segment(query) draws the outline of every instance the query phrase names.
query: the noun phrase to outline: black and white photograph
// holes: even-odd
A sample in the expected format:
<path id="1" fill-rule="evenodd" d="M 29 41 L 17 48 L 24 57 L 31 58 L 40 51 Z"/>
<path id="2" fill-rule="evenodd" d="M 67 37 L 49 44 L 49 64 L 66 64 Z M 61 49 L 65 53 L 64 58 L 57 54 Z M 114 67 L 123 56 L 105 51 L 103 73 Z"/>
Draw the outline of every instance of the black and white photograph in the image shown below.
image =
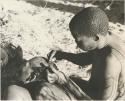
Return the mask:
<path id="1" fill-rule="evenodd" d="M 95 101 L 99 100 L 108 101 L 125 101 L 125 28 L 124 15 L 125 13 L 124 8 L 125 0 L 0 0 L 0 67 L 0 73 L 1 87 L 0 85 L 1 95 L 0 100 L 4 100 L 23 101 L 31 101 L 35 100 L 42 101 L 57 101 L 75 101 L 79 100 L 86 101 Z"/>

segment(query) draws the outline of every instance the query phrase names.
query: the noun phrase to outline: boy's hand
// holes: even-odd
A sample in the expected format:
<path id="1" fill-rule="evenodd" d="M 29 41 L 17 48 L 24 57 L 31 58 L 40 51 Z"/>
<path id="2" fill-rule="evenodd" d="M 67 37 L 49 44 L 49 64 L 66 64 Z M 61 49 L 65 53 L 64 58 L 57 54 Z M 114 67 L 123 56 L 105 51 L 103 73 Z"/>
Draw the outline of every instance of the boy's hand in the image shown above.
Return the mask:
<path id="1" fill-rule="evenodd" d="M 50 83 L 54 83 L 58 81 L 59 78 L 58 73 L 59 72 L 58 69 L 54 63 L 50 62 L 49 63 L 49 67 L 51 70 L 51 71 L 47 69 L 47 78 Z"/>
<path id="2" fill-rule="evenodd" d="M 47 78 L 50 83 L 55 83 L 56 82 L 60 84 L 66 84 L 67 82 L 67 80 L 65 76 L 62 72 L 58 71 L 57 67 L 56 66 L 53 62 L 49 62 L 50 67 L 53 72 L 54 73 L 52 73 L 48 71 L 47 70 L 47 75 L 48 77 Z"/>
<path id="3" fill-rule="evenodd" d="M 59 78 L 57 74 L 56 73 L 52 73 L 47 70 L 47 79 L 49 83 L 53 83 L 57 82 Z"/>
<path id="4" fill-rule="evenodd" d="M 47 54 L 49 61 L 61 60 L 62 58 L 62 52 L 60 51 L 52 50 L 49 54 L 48 52 L 48 56 Z"/>

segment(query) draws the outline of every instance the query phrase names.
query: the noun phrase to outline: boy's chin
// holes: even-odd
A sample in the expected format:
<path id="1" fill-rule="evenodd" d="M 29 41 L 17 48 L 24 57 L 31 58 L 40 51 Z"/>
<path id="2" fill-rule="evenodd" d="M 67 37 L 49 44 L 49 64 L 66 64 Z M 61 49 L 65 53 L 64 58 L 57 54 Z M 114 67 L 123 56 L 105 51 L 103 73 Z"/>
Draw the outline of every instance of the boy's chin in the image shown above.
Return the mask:
<path id="1" fill-rule="evenodd" d="M 95 48 L 80 48 L 81 50 L 86 52 L 91 51 L 97 49 Z"/>
<path id="2" fill-rule="evenodd" d="M 96 49 L 101 49 L 107 46 L 101 46 Z"/>

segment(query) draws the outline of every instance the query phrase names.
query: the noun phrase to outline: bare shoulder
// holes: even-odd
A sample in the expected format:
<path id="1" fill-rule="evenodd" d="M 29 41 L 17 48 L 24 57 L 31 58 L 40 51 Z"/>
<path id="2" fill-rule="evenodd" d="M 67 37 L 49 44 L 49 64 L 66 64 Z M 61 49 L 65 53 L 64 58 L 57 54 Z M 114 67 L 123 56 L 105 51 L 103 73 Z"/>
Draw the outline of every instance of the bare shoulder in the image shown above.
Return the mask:
<path id="1" fill-rule="evenodd" d="M 106 62 L 109 63 L 114 63 L 119 64 L 119 60 L 116 55 L 116 54 L 113 53 L 115 52 L 111 52 L 106 58 Z"/>
<path id="2" fill-rule="evenodd" d="M 7 87 L 8 91 L 19 92 L 20 90 L 20 94 L 22 92 L 26 92 L 28 91 L 24 88 L 17 85 L 10 85 L 9 87 L 8 85 L 8 89 Z"/>
<path id="3" fill-rule="evenodd" d="M 21 95 L 30 95 L 28 90 L 26 88 L 16 85 L 10 85 L 7 89 L 9 94 L 10 92 L 12 94 L 13 93 Z"/>
<path id="4" fill-rule="evenodd" d="M 8 85 L 7 92 L 7 99 L 10 100 L 24 99 L 31 99 L 30 93 L 29 93 L 27 89 L 24 88 L 17 85 L 10 85 L 9 87 Z"/>

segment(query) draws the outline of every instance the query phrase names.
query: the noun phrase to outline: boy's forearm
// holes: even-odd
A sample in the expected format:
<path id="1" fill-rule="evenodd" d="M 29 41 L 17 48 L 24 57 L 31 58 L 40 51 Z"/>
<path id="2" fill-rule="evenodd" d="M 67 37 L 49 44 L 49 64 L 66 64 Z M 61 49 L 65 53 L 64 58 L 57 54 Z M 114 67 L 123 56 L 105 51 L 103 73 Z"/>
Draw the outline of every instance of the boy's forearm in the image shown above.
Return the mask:
<path id="1" fill-rule="evenodd" d="M 83 66 L 84 65 L 86 65 L 91 64 L 92 60 L 92 54 L 90 53 L 81 53 L 77 54 L 64 52 L 60 52 L 59 55 L 60 60 L 61 59 L 65 59 L 75 64 Z"/>

